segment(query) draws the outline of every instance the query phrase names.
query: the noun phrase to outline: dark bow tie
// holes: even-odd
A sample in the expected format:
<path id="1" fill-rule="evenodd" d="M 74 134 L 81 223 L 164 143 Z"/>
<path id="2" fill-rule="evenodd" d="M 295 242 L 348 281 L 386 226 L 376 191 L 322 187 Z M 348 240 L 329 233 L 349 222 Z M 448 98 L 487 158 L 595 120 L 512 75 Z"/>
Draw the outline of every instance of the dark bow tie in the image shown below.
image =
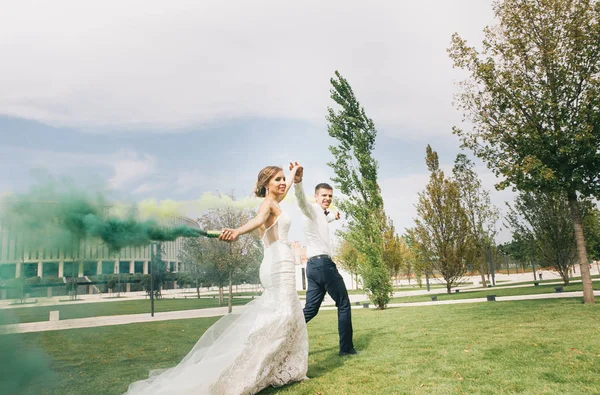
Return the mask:
<path id="1" fill-rule="evenodd" d="M 327 216 L 329 213 L 329 211 L 328 210 L 324 210 L 324 214 Z"/>

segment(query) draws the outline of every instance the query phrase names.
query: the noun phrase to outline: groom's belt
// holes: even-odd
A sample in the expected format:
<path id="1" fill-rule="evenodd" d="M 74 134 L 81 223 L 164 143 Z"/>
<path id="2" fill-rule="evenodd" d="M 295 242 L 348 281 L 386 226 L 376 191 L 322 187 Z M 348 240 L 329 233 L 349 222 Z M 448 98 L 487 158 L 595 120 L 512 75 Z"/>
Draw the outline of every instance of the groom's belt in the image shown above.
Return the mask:
<path id="1" fill-rule="evenodd" d="M 331 261 L 331 257 L 329 255 L 325 254 L 320 254 L 322 255 L 317 255 L 309 258 L 308 261 L 320 259 L 330 259 Z"/>

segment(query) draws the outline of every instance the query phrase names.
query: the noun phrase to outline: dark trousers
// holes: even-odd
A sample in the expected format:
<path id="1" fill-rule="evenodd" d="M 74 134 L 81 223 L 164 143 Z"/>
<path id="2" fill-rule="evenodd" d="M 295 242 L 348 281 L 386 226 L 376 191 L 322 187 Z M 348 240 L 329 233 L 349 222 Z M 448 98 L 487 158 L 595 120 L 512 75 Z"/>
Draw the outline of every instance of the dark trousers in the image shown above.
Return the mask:
<path id="1" fill-rule="evenodd" d="M 350 302 L 345 284 L 334 262 L 327 256 L 322 255 L 308 259 L 307 268 L 307 274 L 308 286 L 306 294 L 306 303 L 303 311 L 305 317 L 305 321 L 308 322 L 317 315 L 326 292 L 330 295 L 333 300 L 335 301 L 338 313 L 338 329 L 340 341 L 339 345 L 341 352 L 346 352 L 354 348 L 352 339 L 353 333 L 351 318 L 351 307 Z"/>

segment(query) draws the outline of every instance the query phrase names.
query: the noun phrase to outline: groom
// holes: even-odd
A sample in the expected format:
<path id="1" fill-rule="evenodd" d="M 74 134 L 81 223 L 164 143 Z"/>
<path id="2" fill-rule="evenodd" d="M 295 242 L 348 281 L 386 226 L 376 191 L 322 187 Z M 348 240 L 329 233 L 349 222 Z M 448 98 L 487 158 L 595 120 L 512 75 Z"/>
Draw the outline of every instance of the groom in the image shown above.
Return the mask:
<path id="1" fill-rule="evenodd" d="M 304 215 L 304 231 L 308 261 L 307 266 L 307 272 L 308 288 L 306 294 L 306 303 L 304 309 L 305 322 L 308 322 L 316 316 L 326 292 L 330 295 L 335 302 L 338 312 L 338 329 L 340 341 L 339 356 L 358 354 L 354 348 L 352 338 L 353 332 L 351 318 L 351 308 L 347 290 L 343 280 L 331 258 L 332 252 L 329 235 L 328 223 L 341 218 L 339 211 L 332 213 L 328 209 L 332 201 L 333 193 L 333 188 L 325 183 L 318 184 L 315 189 L 315 197 L 316 203 L 308 203 L 302 187 L 303 169 L 301 166 L 297 171 L 294 178 L 295 192 L 299 206 Z M 290 169 L 299 164 L 290 162 Z"/>

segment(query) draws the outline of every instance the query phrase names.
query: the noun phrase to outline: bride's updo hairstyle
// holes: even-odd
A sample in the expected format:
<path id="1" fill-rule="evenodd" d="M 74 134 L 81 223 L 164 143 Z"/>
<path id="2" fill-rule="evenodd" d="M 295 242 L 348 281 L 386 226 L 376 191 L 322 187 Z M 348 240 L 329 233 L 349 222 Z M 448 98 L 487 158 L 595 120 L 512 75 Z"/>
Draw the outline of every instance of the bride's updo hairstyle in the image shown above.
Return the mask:
<path id="1" fill-rule="evenodd" d="M 267 193 L 266 187 L 271 179 L 280 171 L 282 171 L 282 168 L 277 166 L 267 166 L 259 172 L 255 190 L 254 192 L 257 197 L 265 197 Z"/>

